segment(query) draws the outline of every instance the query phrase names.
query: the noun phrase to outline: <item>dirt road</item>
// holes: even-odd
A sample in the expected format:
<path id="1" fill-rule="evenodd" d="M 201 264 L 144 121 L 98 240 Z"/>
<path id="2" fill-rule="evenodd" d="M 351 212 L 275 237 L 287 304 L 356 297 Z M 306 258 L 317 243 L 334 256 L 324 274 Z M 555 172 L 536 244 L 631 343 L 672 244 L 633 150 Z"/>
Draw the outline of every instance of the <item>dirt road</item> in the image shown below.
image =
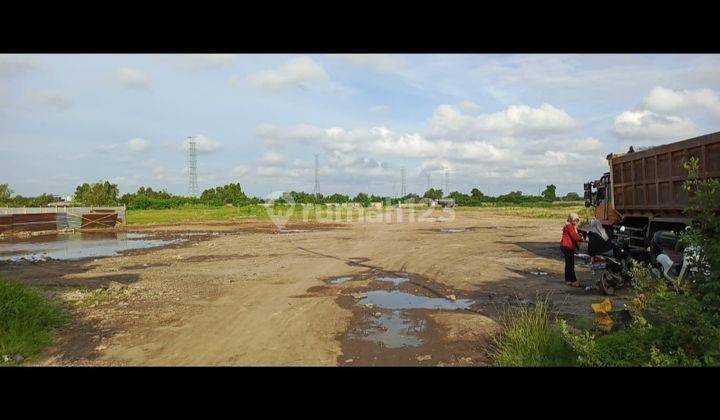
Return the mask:
<path id="1" fill-rule="evenodd" d="M 422 223 L 380 223 L 300 224 L 287 226 L 283 234 L 271 223 L 214 223 L 132 228 L 169 237 L 192 230 L 202 234 L 187 236 L 188 241 L 158 249 L 131 251 L 116 257 L 0 266 L 7 276 L 43 286 L 59 299 L 71 301 L 94 291 L 106 298 L 86 306 L 73 305 L 75 322 L 63 332 L 57 343 L 37 365 L 393 365 L 487 365 L 486 344 L 497 326 L 498 309 L 509 304 L 526 304 L 548 291 L 561 314 L 569 318 L 590 316 L 590 303 L 603 299 L 599 292 L 568 288 L 562 284 L 563 265 L 558 248 L 562 221 L 505 217 L 462 211 L 451 221 L 438 221 L 434 216 Z M 582 283 L 592 284 L 587 269 L 577 270 Z M 613 300 L 620 306 L 625 299 L 622 295 Z"/>

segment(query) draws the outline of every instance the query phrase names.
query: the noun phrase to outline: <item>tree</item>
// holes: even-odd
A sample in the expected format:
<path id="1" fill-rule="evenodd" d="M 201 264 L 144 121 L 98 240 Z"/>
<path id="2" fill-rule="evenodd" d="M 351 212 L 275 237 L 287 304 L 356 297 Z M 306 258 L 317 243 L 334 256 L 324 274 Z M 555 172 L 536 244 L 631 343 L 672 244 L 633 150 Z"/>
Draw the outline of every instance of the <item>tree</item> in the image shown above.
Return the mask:
<path id="1" fill-rule="evenodd" d="M 471 191 L 471 196 L 474 200 L 481 201 L 485 198 L 485 196 L 479 189 L 475 188 L 474 187 Z"/>
<path id="2" fill-rule="evenodd" d="M 437 189 L 431 188 L 425 192 L 423 196 L 425 198 L 436 200 L 437 200 L 441 199 L 443 195 L 443 191 L 440 189 Z"/>
<path id="3" fill-rule="evenodd" d="M 543 198 L 548 201 L 554 201 L 557 199 L 556 194 L 556 186 L 553 184 L 551 184 L 546 186 L 546 188 L 542 193 Z"/>
<path id="4" fill-rule="evenodd" d="M 248 198 L 244 192 L 243 192 L 239 183 L 235 183 L 233 184 L 229 184 L 219 187 L 204 190 L 201 195 L 201 200 L 206 201 L 218 202 L 224 204 L 244 205 L 248 203 Z"/>
<path id="5" fill-rule="evenodd" d="M 507 194 L 498 196 L 497 200 L 501 202 L 520 203 L 524 201 L 524 199 L 523 195 L 521 191 L 513 191 Z"/>
<path id="6" fill-rule="evenodd" d="M 401 198 L 402 203 L 403 202 L 417 202 L 420 198 L 420 196 L 414 193 L 410 193 Z"/>
<path id="7" fill-rule="evenodd" d="M 580 195 L 578 193 L 574 192 L 568 192 L 563 198 L 564 201 L 580 201 L 581 199 Z"/>
<path id="8" fill-rule="evenodd" d="M 366 193 L 360 192 L 353 198 L 353 202 L 357 203 L 361 203 L 364 207 L 369 207 L 371 202 L 369 197 Z"/>
<path id="9" fill-rule="evenodd" d="M 350 199 L 347 195 L 343 195 L 338 193 L 335 193 L 327 197 L 327 202 L 334 203 L 346 203 L 350 201 Z"/>
<path id="10" fill-rule="evenodd" d="M 117 184 L 112 184 L 107 181 L 90 184 L 85 183 L 76 187 L 74 200 L 87 205 L 98 206 L 107 206 L 117 204 L 117 197 L 119 192 Z"/>
<path id="11" fill-rule="evenodd" d="M 0 203 L 9 201 L 12 195 L 13 191 L 13 190 L 10 189 L 8 184 L 0 184 Z"/>

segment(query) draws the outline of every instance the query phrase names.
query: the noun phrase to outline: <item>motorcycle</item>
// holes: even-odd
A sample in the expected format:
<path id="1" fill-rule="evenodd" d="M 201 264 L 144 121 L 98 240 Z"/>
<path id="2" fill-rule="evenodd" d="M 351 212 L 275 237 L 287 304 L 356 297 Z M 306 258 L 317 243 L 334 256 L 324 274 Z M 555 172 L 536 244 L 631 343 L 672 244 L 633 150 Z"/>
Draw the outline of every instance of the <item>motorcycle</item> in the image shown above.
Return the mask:
<path id="1" fill-rule="evenodd" d="M 620 288 L 630 283 L 631 279 L 630 275 L 631 259 L 629 240 L 625 237 L 619 237 L 613 245 L 612 252 L 612 256 L 606 255 L 595 255 L 593 258 L 593 264 L 604 264 L 604 269 L 600 278 L 597 283 L 598 288 L 606 295 L 613 295 L 616 289 Z M 625 231 L 625 228 L 623 225 L 620 229 L 621 234 Z"/>

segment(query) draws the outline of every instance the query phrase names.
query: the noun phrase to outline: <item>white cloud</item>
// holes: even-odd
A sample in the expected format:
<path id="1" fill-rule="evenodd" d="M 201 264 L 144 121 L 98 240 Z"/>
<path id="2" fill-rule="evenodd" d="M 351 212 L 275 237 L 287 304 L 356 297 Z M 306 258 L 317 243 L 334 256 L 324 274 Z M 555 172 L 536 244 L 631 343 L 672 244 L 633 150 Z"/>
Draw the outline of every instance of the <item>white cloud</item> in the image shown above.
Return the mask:
<path id="1" fill-rule="evenodd" d="M 299 56 L 290 60 L 277 69 L 265 70 L 252 75 L 248 76 L 247 80 L 252 86 L 271 89 L 294 88 L 307 88 L 308 84 L 315 82 L 329 80 L 328 75 L 322 66 L 311 58 L 307 56 Z"/>
<path id="2" fill-rule="evenodd" d="M 649 110 L 661 113 L 669 113 L 674 114 L 700 110 L 707 111 L 716 116 L 720 116 L 720 98 L 716 92 L 710 89 L 684 90 L 673 90 L 658 86 L 651 90 L 649 94 L 645 97 L 643 103 L 645 108 Z"/>
<path id="3" fill-rule="evenodd" d="M 148 89 L 151 85 L 151 78 L 144 72 L 138 69 L 126 67 L 124 68 L 120 68 L 116 73 L 116 79 L 124 88 L 133 89 Z"/>
<path id="4" fill-rule="evenodd" d="M 512 177 L 518 179 L 525 179 L 529 178 L 529 173 L 528 169 L 524 168 L 523 169 L 519 169 L 513 172 Z"/>
<path id="5" fill-rule="evenodd" d="M 126 144 L 127 147 L 131 153 L 138 153 L 146 151 L 150 148 L 150 142 L 144 139 L 140 138 L 133 138 L 128 140 Z"/>
<path id="6" fill-rule="evenodd" d="M 695 124 L 689 119 L 685 117 L 674 115 L 667 115 L 659 114 L 649 110 L 630 110 L 622 113 L 615 118 L 614 125 L 614 131 L 620 138 L 631 139 L 641 141 L 665 140 L 669 141 L 679 137 L 686 137 L 691 136 L 697 132 Z"/>
<path id="7" fill-rule="evenodd" d="M 112 151 L 117 149 L 119 145 L 116 143 L 112 143 L 110 144 L 103 144 L 95 146 L 95 150 L 99 152 L 103 152 L 103 153 Z"/>
<path id="8" fill-rule="evenodd" d="M 235 178 L 237 178 L 241 177 L 249 172 L 250 168 L 248 166 L 244 165 L 236 165 L 231 171 L 231 176 Z"/>
<path id="9" fill-rule="evenodd" d="M 237 61 L 237 56 L 234 54 L 185 54 L 175 58 L 174 63 L 175 68 L 186 71 L 196 71 L 220 68 L 233 65 Z"/>
<path id="10" fill-rule="evenodd" d="M 582 139 L 560 138 L 533 140 L 526 141 L 523 148 L 524 153 L 529 154 L 542 154 L 549 150 L 563 150 L 571 152 L 587 153 L 600 151 L 603 147 L 603 143 L 595 138 L 590 137 Z"/>
<path id="11" fill-rule="evenodd" d="M 163 180 L 167 178 L 166 170 L 164 166 L 160 165 L 153 167 L 152 170 L 153 174 L 157 180 Z"/>
<path id="12" fill-rule="evenodd" d="M 380 113 L 386 111 L 390 108 L 386 105 L 377 105 L 371 107 L 370 110 L 372 112 Z"/>
<path id="13" fill-rule="evenodd" d="M 261 163 L 268 166 L 283 166 L 286 162 L 285 157 L 277 153 L 273 152 L 267 152 L 261 156 L 258 160 Z"/>
<path id="14" fill-rule="evenodd" d="M 203 135 L 198 135 L 193 137 L 196 144 L 196 152 L 199 154 L 207 154 L 216 152 L 221 150 L 223 146 L 221 142 Z M 187 152 L 189 139 L 185 139 L 179 146 L 180 150 Z"/>
<path id="15" fill-rule="evenodd" d="M 480 106 L 472 101 L 466 100 L 459 103 L 458 106 L 462 112 L 469 114 L 473 114 L 478 112 L 480 110 Z"/>
<path id="16" fill-rule="evenodd" d="M 457 107 L 450 105 L 441 105 L 437 107 L 429 122 L 429 133 L 431 137 L 466 139 L 477 138 L 487 134 L 518 135 L 541 135 L 567 132 L 575 128 L 577 124 L 573 118 L 563 110 L 548 104 L 542 104 L 539 108 L 534 108 L 524 105 L 513 105 L 502 111 L 490 114 L 470 115 L 465 113 Z"/>
<path id="17" fill-rule="evenodd" d="M 27 56 L 11 54 L 0 54 L 0 78 L 9 78 L 23 75 L 37 69 L 39 66 L 35 60 Z"/>
<path id="18" fill-rule="evenodd" d="M 263 125 L 262 129 L 255 131 L 260 137 L 268 136 L 272 142 L 314 141 L 317 145 L 330 152 L 372 154 L 388 156 L 411 158 L 426 158 L 442 156 L 453 156 L 457 159 L 484 161 L 499 160 L 505 156 L 505 152 L 499 148 L 486 142 L 478 141 L 463 143 L 456 143 L 448 140 L 432 141 L 417 133 L 397 134 L 384 127 L 375 127 L 368 129 L 347 130 L 341 127 L 319 128 L 304 124 L 287 130 L 277 126 Z"/>
<path id="19" fill-rule="evenodd" d="M 34 103 L 47 107 L 62 110 L 70 108 L 74 102 L 61 91 L 55 90 L 47 90 L 45 91 L 41 91 L 31 94 L 31 98 Z"/>
<path id="20" fill-rule="evenodd" d="M 361 67 L 380 73 L 393 73 L 398 72 L 405 68 L 405 62 L 401 57 L 393 55 L 381 54 L 338 54 L 333 56 L 344 60 L 357 66 Z"/>

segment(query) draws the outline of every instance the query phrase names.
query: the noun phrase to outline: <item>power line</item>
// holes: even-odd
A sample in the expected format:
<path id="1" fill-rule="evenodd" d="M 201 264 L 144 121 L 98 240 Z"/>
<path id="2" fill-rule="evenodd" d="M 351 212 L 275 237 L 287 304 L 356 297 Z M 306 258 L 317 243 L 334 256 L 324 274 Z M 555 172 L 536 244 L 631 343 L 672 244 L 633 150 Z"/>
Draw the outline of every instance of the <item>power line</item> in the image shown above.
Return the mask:
<path id="1" fill-rule="evenodd" d="M 190 136 L 187 138 L 188 146 L 187 158 L 188 174 L 188 195 L 191 197 L 197 197 L 198 193 L 197 176 L 197 161 L 196 142 L 194 137 Z"/>

